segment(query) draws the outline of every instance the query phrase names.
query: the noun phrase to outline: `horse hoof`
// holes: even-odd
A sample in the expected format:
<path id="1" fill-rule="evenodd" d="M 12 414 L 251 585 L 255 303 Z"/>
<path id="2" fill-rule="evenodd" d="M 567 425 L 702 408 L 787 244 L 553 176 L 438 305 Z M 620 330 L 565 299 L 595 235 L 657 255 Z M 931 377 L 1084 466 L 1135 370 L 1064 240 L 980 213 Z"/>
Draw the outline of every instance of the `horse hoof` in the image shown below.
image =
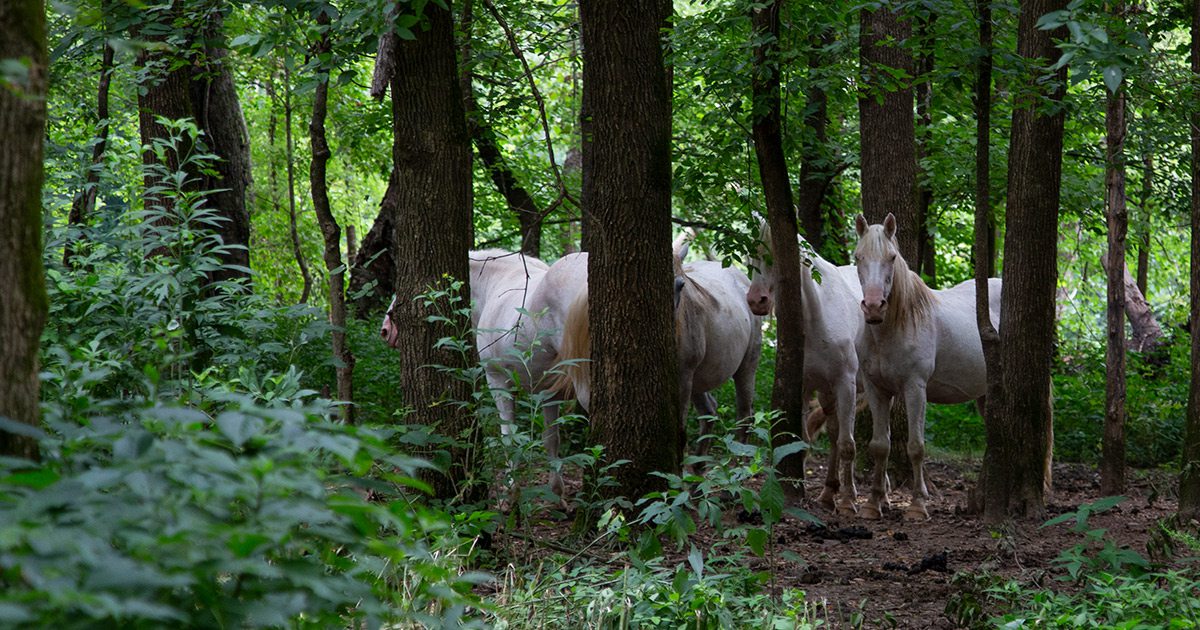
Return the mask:
<path id="1" fill-rule="evenodd" d="M 833 494 L 827 490 L 821 493 L 817 500 L 818 504 L 823 508 L 830 511 L 834 511 L 835 507 L 835 499 Z"/>
<path id="2" fill-rule="evenodd" d="M 562 500 L 564 496 L 564 484 L 561 476 L 555 473 L 552 473 L 550 479 L 549 484 L 551 492 Z"/>
<path id="3" fill-rule="evenodd" d="M 858 513 L 857 508 L 854 504 L 851 503 L 845 504 L 838 505 L 836 511 L 839 516 L 848 517 L 854 517 Z"/>
<path id="4" fill-rule="evenodd" d="M 861 517 L 867 520 L 880 520 L 882 517 L 882 513 L 878 506 L 869 505 L 864 505 L 860 513 Z"/>
<path id="5" fill-rule="evenodd" d="M 922 506 L 914 506 L 916 505 L 907 507 L 904 513 L 905 520 L 915 522 L 921 522 L 930 520 L 930 517 L 926 509 Z"/>

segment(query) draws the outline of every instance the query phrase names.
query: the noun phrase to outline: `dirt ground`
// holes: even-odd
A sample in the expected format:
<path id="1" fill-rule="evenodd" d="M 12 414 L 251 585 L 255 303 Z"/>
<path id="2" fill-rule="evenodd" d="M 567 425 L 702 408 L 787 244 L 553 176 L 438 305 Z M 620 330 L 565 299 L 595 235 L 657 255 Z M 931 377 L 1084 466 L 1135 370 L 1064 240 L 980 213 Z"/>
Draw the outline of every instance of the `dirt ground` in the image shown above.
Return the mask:
<path id="1" fill-rule="evenodd" d="M 823 528 L 788 516 L 776 529 L 777 552 L 791 551 L 802 563 L 777 557 L 773 568 L 780 587 L 795 587 L 804 590 L 809 601 L 821 604 L 834 627 L 850 627 L 852 617 L 861 616 L 865 628 L 959 628 L 946 614 L 946 605 L 960 589 L 950 581 L 956 572 L 987 572 L 1028 582 L 1057 574 L 1053 560 L 1062 550 L 1083 540 L 1066 525 L 1041 528 L 1041 521 L 1015 524 L 999 535 L 965 512 L 967 491 L 978 472 L 979 461 L 947 463 L 927 460 L 926 475 L 930 483 L 929 522 L 906 522 L 901 515 L 909 496 L 906 488 L 890 495 L 892 510 L 880 521 L 840 517 L 819 507 L 815 501 L 825 475 L 824 456 L 810 456 L 804 508 L 824 522 Z M 1140 474 L 1131 470 L 1126 502 L 1089 520 L 1090 526 L 1108 528 L 1108 538 L 1145 555 L 1146 543 L 1157 522 L 1175 511 L 1173 478 L 1165 473 Z M 1055 464 L 1054 489 L 1048 500 L 1047 518 L 1077 509 L 1080 505 L 1099 499 L 1099 476 L 1094 468 L 1076 464 Z M 549 539 L 569 537 L 570 519 L 544 533 Z M 859 476 L 860 502 L 869 488 L 867 478 Z"/>

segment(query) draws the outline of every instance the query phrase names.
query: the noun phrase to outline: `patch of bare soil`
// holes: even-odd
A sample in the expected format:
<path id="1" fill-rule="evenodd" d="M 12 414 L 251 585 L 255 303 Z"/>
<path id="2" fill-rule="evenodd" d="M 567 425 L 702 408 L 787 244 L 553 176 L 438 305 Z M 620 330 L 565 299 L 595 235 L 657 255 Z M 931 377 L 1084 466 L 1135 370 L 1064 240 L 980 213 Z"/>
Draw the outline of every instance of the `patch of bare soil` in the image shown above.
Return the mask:
<path id="1" fill-rule="evenodd" d="M 956 572 L 985 572 L 1030 583 L 1058 573 L 1053 561 L 1063 550 L 1083 540 L 1066 525 L 1041 528 L 1042 521 L 1015 523 L 996 533 L 965 511 L 967 492 L 978 472 L 979 462 L 926 462 L 926 475 L 930 486 L 929 521 L 916 523 L 903 520 L 903 510 L 910 496 L 906 487 L 890 494 L 891 510 L 879 521 L 840 517 L 816 505 L 825 473 L 823 457 L 811 457 L 803 508 L 823 521 L 824 527 L 789 517 L 775 529 L 776 555 L 773 566 L 778 586 L 803 589 L 810 601 L 821 603 L 834 627 L 849 627 L 856 616 L 865 628 L 959 628 L 946 613 L 946 605 L 960 588 L 951 581 Z M 1174 512 L 1173 479 L 1164 473 L 1131 474 L 1126 502 L 1089 520 L 1090 526 L 1108 528 L 1107 538 L 1146 556 L 1146 542 L 1158 521 Z M 1047 519 L 1099 499 L 1099 474 L 1091 467 L 1075 464 L 1056 464 L 1053 473 L 1054 487 L 1047 504 Z M 538 535 L 545 542 L 570 538 L 571 519 L 555 524 L 543 522 Z M 860 502 L 869 488 L 869 480 L 859 475 Z M 781 556 L 785 550 L 795 554 L 790 561 Z M 526 546 L 522 554 L 539 555 Z M 701 531 L 697 543 L 702 545 L 705 532 Z"/>
<path id="2" fill-rule="evenodd" d="M 805 560 L 805 565 L 781 562 L 776 575 L 787 585 L 804 589 L 809 599 L 826 602 L 832 618 L 848 622 L 854 613 L 862 614 L 864 627 L 929 628 L 958 628 L 945 613 L 947 603 L 958 588 L 950 583 L 954 572 L 986 572 L 1030 582 L 1054 571 L 1054 559 L 1065 549 L 1082 541 L 1066 524 L 1042 528 L 1040 522 L 1017 523 L 997 533 L 964 512 L 971 483 L 964 480 L 964 472 L 978 473 L 978 462 L 953 464 L 927 462 L 926 475 L 931 482 L 930 521 L 914 523 L 903 519 L 902 512 L 910 496 L 906 488 L 890 494 L 892 509 L 880 522 L 841 517 L 820 508 L 809 498 L 805 507 L 825 522 L 824 528 L 789 519 L 779 527 L 776 540 Z M 1160 497 L 1169 485 L 1163 475 L 1132 479 L 1126 495 L 1128 499 L 1111 510 L 1088 519 L 1090 526 L 1108 528 L 1107 538 L 1145 555 L 1146 542 L 1158 521 L 1175 511 L 1175 504 Z M 1053 470 L 1054 489 L 1047 502 L 1048 519 L 1100 498 L 1098 473 L 1090 467 L 1074 464 L 1058 465 Z M 806 482 L 807 497 L 818 496 L 825 470 L 818 465 Z M 860 499 L 869 486 L 860 481 Z"/>

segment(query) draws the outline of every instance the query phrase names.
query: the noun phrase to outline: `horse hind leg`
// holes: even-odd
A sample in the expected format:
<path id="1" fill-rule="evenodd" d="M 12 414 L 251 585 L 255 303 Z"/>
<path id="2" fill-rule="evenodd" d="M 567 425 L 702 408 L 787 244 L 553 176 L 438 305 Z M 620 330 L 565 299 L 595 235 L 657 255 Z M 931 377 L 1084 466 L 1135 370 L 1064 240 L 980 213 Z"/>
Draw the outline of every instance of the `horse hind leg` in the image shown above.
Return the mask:
<path id="1" fill-rule="evenodd" d="M 696 454 L 702 456 L 707 454 L 711 442 L 714 437 L 711 433 L 714 419 L 717 415 L 717 402 L 714 395 L 710 392 L 693 392 L 692 403 L 697 408 L 699 428 L 699 439 Z"/>

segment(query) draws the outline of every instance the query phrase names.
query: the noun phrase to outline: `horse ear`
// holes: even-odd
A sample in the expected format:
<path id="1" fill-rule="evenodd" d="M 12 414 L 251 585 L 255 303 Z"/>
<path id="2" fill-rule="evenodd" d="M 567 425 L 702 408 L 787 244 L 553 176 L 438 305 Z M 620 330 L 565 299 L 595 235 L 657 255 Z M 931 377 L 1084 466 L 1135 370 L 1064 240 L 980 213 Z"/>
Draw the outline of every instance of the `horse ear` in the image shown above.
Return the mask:
<path id="1" fill-rule="evenodd" d="M 883 224 L 886 238 L 890 239 L 893 238 L 896 232 L 896 220 L 893 214 L 889 213 L 885 219 Z"/>
<path id="2" fill-rule="evenodd" d="M 860 214 L 856 217 L 855 226 L 857 235 L 861 238 L 865 233 L 868 226 L 868 222 L 862 214 Z"/>
<path id="3" fill-rule="evenodd" d="M 674 308 L 678 308 L 681 299 L 681 295 L 685 285 L 685 279 L 681 276 L 676 276 L 674 280 Z"/>
<path id="4" fill-rule="evenodd" d="M 690 242 L 686 241 L 678 247 L 676 251 L 676 255 L 681 264 L 685 261 L 689 252 L 690 248 Z"/>

